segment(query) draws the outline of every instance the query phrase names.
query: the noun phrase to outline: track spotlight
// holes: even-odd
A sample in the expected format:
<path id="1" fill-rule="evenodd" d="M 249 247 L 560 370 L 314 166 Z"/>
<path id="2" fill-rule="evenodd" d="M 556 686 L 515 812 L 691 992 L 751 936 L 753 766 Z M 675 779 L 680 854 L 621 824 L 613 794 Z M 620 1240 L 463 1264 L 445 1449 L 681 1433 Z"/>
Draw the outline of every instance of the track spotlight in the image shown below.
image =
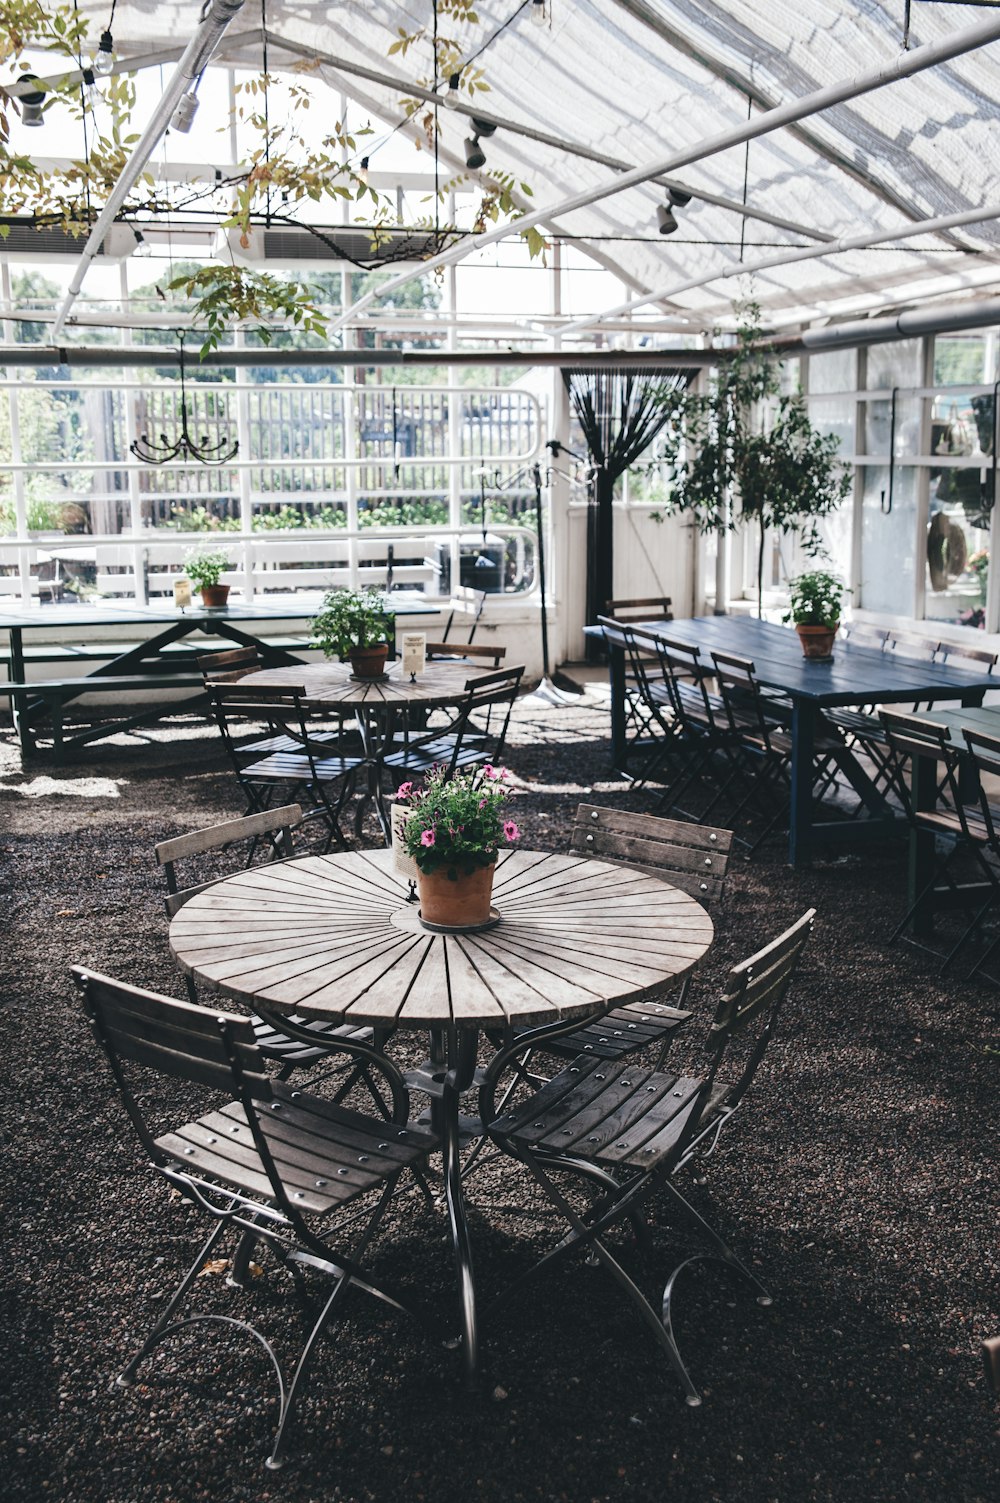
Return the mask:
<path id="1" fill-rule="evenodd" d="M 196 91 L 193 87 L 189 92 L 182 96 L 177 105 L 171 120 L 171 128 L 181 133 L 189 132 L 198 109 L 199 103 Z"/>
<path id="2" fill-rule="evenodd" d="M 497 128 L 497 123 L 472 116 L 471 121 L 475 133 L 477 137 L 488 138 L 494 134 Z"/>
<path id="3" fill-rule="evenodd" d="M 43 123 L 43 112 L 42 108 L 45 97 L 44 91 L 39 89 L 19 95 L 22 124 L 28 127 L 40 127 Z M 31 83 L 36 84 L 40 82 L 35 75 L 26 72 L 19 77 L 18 82 L 22 84 Z"/>
<path id="4" fill-rule="evenodd" d="M 549 7 L 548 0 L 532 0 L 531 11 L 531 20 L 533 24 L 539 27 L 543 27 L 547 25 L 549 21 Z"/>
<path id="5" fill-rule="evenodd" d="M 114 40 L 110 30 L 106 30 L 100 36 L 99 47 L 92 60 L 92 65 L 94 73 L 100 76 L 109 76 L 114 68 Z"/>
<path id="6" fill-rule="evenodd" d="M 672 187 L 667 189 L 669 202 L 672 207 L 684 208 L 690 203 L 692 195 L 688 192 Z"/>
<path id="7" fill-rule="evenodd" d="M 469 170 L 477 170 L 485 165 L 486 157 L 478 139 L 478 135 L 466 138 L 464 143 L 465 147 L 466 165 Z"/>
<path id="8" fill-rule="evenodd" d="M 678 228 L 678 224 L 669 204 L 663 204 L 657 209 L 658 231 L 661 235 L 668 235 L 674 233 Z"/>
<path id="9" fill-rule="evenodd" d="M 448 81 L 448 86 L 442 100 L 445 107 L 453 110 L 457 108 L 459 101 L 460 74 L 456 72 L 450 75 Z"/>

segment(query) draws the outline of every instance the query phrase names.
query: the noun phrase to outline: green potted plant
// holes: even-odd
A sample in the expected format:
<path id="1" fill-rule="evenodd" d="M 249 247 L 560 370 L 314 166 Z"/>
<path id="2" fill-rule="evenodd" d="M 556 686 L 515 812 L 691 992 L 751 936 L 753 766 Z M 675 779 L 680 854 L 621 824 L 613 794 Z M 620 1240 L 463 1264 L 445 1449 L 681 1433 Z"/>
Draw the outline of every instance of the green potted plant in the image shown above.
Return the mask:
<path id="1" fill-rule="evenodd" d="M 521 838 L 517 824 L 507 817 L 505 805 L 509 794 L 506 770 L 489 765 L 459 773 L 450 779 L 442 766 L 429 773 L 424 789 L 415 790 L 410 782 L 400 785 L 396 798 L 408 802 L 410 811 L 402 830 L 403 847 L 417 865 L 421 920 L 428 928 L 475 929 L 496 921 L 491 909 L 492 883 L 499 850 Z"/>
<path id="2" fill-rule="evenodd" d="M 394 617 L 380 591 L 371 586 L 358 591 L 339 588 L 328 592 L 312 625 L 313 645 L 320 647 L 328 658 L 335 655 L 350 661 L 354 674 L 361 679 L 377 679 L 383 675 L 389 648 L 388 638 L 394 631 Z"/>
<path id="3" fill-rule="evenodd" d="M 203 603 L 207 608 L 224 607 L 227 603 L 231 586 L 220 583 L 222 574 L 232 567 L 231 559 L 225 552 L 218 550 L 193 550 L 185 556 L 185 566 L 188 576 L 200 591 Z"/>
<path id="4" fill-rule="evenodd" d="M 790 608 L 783 618 L 785 622 L 792 621 L 799 636 L 804 656 L 810 659 L 829 659 L 832 655 L 835 636 L 839 628 L 842 599 L 850 592 L 838 576 L 828 571 L 816 570 L 803 573 L 790 581 Z"/>

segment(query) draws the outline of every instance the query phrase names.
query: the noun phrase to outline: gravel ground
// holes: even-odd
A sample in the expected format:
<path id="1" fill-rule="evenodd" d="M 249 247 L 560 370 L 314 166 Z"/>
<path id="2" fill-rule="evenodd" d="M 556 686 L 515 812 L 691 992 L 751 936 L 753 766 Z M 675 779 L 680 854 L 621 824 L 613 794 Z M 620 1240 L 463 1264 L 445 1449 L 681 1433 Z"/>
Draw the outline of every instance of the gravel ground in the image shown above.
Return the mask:
<path id="1" fill-rule="evenodd" d="M 8 741 L 0 753 L 1 860 L 9 891 L 2 1044 L 10 1082 L 0 1105 L 7 1207 L 0 1281 L 6 1374 L 1 1408 L 5 1498 L 132 1503 L 341 1500 L 658 1500 L 788 1500 L 991 1500 L 997 1497 L 998 1406 L 982 1382 L 978 1343 L 1000 1330 L 996 1164 L 997 990 L 938 976 L 928 956 L 884 941 L 904 894 L 905 851 L 898 845 L 791 873 L 778 840 L 750 865 L 737 856 L 715 944 L 694 993 L 703 1020 L 723 971 L 814 902 L 821 916 L 756 1091 L 695 1195 L 771 1285 L 776 1303 L 765 1310 L 722 1270 L 703 1264 L 684 1277 L 675 1302 L 678 1337 L 706 1402 L 691 1411 L 649 1337 L 602 1271 L 574 1262 L 529 1286 L 513 1310 L 487 1331 L 482 1396 L 463 1395 L 456 1354 L 358 1296 L 321 1354 L 290 1463 L 280 1475 L 263 1470 L 273 1405 L 261 1353 L 200 1334 L 192 1385 L 180 1382 L 181 1346 L 164 1347 L 135 1390 L 117 1392 L 111 1383 L 195 1245 L 196 1217 L 146 1168 L 69 988 L 68 965 L 80 961 L 143 985 L 181 994 L 167 945 L 153 842 L 241 812 L 233 782 L 207 729 L 183 722 L 90 749 L 72 769 L 22 771 Z M 517 816 L 531 845 L 563 849 L 580 795 L 639 809 L 650 799 L 608 779 L 607 709 L 596 696 L 567 709 L 519 708 L 508 760 L 518 779 Z M 472 1181 L 473 1227 L 480 1289 L 497 1289 L 547 1233 L 520 1173 L 508 1165 Z M 454 1324 L 444 1218 L 414 1191 L 399 1198 L 374 1253 L 383 1275 L 413 1285 L 449 1331 Z M 244 1297 L 209 1276 L 197 1292 L 223 1310 L 247 1301 L 266 1326 L 289 1337 L 299 1328 L 288 1281 L 272 1262 Z M 641 1267 L 652 1294 L 680 1244 L 654 1201 L 654 1252 Z M 187 1109 L 183 1090 L 165 1087 L 164 1106 L 175 1116 Z"/>

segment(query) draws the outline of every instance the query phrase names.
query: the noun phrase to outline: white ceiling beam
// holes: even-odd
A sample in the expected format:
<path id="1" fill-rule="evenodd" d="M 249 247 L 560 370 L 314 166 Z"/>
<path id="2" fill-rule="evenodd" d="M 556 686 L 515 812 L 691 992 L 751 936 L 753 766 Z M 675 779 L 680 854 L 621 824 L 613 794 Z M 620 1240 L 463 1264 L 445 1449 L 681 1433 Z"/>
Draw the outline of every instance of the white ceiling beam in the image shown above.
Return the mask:
<path id="1" fill-rule="evenodd" d="M 487 106 L 459 101 L 453 107 L 454 114 L 486 121 L 507 133 L 550 146 L 568 155 L 619 171 L 630 171 L 633 164 L 555 135 L 490 112 Z M 357 77 L 432 104 L 442 105 L 442 96 L 403 77 L 391 74 L 300 44 L 268 30 L 268 41 L 304 58 L 315 59 L 345 75 Z M 833 240 L 833 236 L 754 206 L 660 175 L 650 180 L 663 188 L 674 187 L 695 199 L 769 225 L 785 232 L 820 241 Z M 368 106 L 380 113 L 383 107 L 373 100 Z"/>
<path id="2" fill-rule="evenodd" d="M 82 287 L 87 271 L 96 257 L 130 190 L 139 177 L 156 146 L 166 131 L 178 102 L 206 66 L 232 21 L 242 7 L 244 0 L 210 0 L 209 6 L 184 52 L 163 94 L 95 223 L 88 238 L 58 313 L 53 332 L 54 339 L 60 338 L 70 311 Z"/>
<path id="3" fill-rule="evenodd" d="M 673 154 L 635 168 L 599 186 L 532 211 L 430 258 L 419 270 L 398 275 L 378 290 L 381 297 L 426 272 L 462 261 L 480 249 L 560 216 L 617 194 L 662 173 L 671 172 L 821 112 L 843 102 L 874 91 L 1000 39 L 1000 18 L 995 18 L 956 31 L 940 41 L 914 49 L 864 74 L 824 87 L 798 99 L 794 99 L 736 127 Z M 367 293 L 354 307 L 362 312 L 376 297 Z M 350 315 L 344 314 L 331 325 L 330 333 L 342 326 Z"/>
<path id="4" fill-rule="evenodd" d="M 1000 205 L 992 205 L 908 224 L 904 227 L 840 238 L 832 244 L 787 251 L 742 262 L 732 262 L 723 267 L 683 281 L 663 286 L 641 297 L 630 299 L 601 313 L 569 323 L 566 332 L 575 333 L 601 325 L 604 320 L 625 316 L 650 303 L 673 299 L 687 292 L 735 277 L 767 272 L 780 267 L 887 244 L 893 244 L 916 237 L 940 234 L 946 230 L 1000 218 Z"/>
<path id="5" fill-rule="evenodd" d="M 743 76 L 696 41 L 668 22 L 659 10 L 641 0 L 615 0 L 616 4 L 660 38 L 702 67 L 714 77 L 728 84 L 745 99 L 750 99 L 759 110 L 769 111 L 775 108 L 777 101 L 754 82 L 752 74 Z M 889 186 L 858 165 L 856 161 L 814 131 L 797 122 L 789 127 L 793 134 L 819 156 L 863 186 L 868 191 L 909 218 L 921 218 L 921 210 Z M 950 237 L 953 244 L 961 244 L 955 237 Z M 971 0 L 977 5 L 981 0 Z"/>

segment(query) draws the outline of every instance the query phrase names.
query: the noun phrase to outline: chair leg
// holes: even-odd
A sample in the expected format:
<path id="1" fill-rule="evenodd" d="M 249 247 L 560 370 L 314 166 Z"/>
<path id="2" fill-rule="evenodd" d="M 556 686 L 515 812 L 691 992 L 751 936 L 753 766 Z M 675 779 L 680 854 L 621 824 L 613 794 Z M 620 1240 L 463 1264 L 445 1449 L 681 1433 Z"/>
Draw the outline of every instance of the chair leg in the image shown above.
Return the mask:
<path id="1" fill-rule="evenodd" d="M 174 1313 L 184 1299 L 208 1258 L 228 1228 L 229 1223 L 224 1218 L 215 1226 L 181 1281 L 147 1338 L 116 1380 L 118 1387 L 129 1387 L 133 1385 L 138 1367 L 161 1338 L 170 1324 Z"/>

